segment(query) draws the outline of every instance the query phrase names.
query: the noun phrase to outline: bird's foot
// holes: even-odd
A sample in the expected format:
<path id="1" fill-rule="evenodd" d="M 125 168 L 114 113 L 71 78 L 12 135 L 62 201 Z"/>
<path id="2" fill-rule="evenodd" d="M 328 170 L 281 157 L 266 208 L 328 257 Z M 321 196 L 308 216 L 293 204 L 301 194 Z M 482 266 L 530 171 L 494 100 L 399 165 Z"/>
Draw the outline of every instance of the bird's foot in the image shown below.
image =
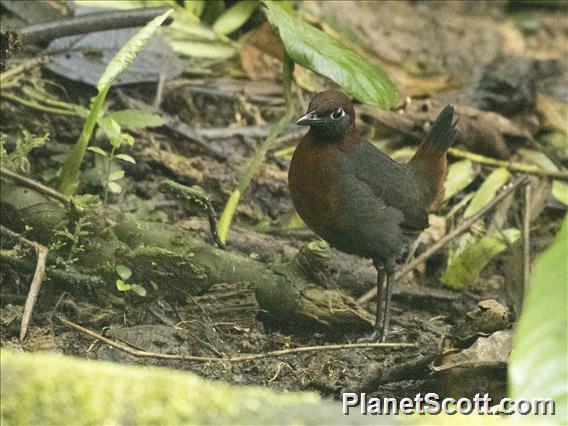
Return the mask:
<path id="1" fill-rule="evenodd" d="M 368 337 L 363 337 L 358 339 L 356 343 L 384 343 L 386 339 L 386 332 L 385 334 L 383 330 L 376 330 Z"/>

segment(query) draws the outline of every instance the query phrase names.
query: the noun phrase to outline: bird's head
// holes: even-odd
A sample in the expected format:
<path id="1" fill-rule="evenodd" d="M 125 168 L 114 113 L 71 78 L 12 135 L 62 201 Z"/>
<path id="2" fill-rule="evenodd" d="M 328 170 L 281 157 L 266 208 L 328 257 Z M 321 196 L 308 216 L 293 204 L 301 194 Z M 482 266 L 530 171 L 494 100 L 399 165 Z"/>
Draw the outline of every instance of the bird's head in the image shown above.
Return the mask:
<path id="1" fill-rule="evenodd" d="M 328 90 L 319 93 L 313 97 L 309 105 L 307 113 L 296 121 L 296 124 L 310 126 L 309 134 L 315 142 L 321 142 L 330 143 L 341 140 L 346 134 L 355 128 L 355 112 L 351 100 L 342 92 L 338 90 Z"/>

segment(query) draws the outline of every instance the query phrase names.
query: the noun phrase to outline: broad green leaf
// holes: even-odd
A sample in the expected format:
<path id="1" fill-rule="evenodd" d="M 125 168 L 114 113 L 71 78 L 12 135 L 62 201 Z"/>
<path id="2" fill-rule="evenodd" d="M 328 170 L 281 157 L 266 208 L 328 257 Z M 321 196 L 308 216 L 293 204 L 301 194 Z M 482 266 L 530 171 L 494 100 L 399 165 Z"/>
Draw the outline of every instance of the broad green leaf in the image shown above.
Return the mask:
<path id="1" fill-rule="evenodd" d="M 464 213 L 464 219 L 472 216 L 488 204 L 493 199 L 500 188 L 510 179 L 511 175 L 506 168 L 501 167 L 496 169 L 489 175 L 476 192 L 473 198 Z"/>
<path id="2" fill-rule="evenodd" d="M 122 189 L 122 188 L 118 183 L 114 182 L 110 181 L 112 182 L 108 182 L 108 188 L 111 193 L 115 193 L 116 194 L 121 193 Z"/>
<path id="3" fill-rule="evenodd" d="M 509 378 L 509 394 L 513 399 L 552 398 L 556 405 L 556 415 L 549 419 L 550 423 L 559 424 L 568 424 L 568 343 L 567 338 L 568 284 L 568 217 L 566 217 L 560 231 L 552 244 L 535 262 L 533 275 L 525 299 L 519 322 L 517 326 L 508 372 Z"/>
<path id="4" fill-rule="evenodd" d="M 92 146 L 91 146 L 87 148 L 88 150 L 93 152 L 99 155 L 104 157 L 108 157 L 108 155 L 105 151 L 98 147 Z"/>
<path id="5" fill-rule="evenodd" d="M 225 35 L 237 30 L 247 21 L 259 5 L 259 1 L 255 0 L 241 0 L 223 13 L 215 22 L 211 28 L 216 32 Z"/>
<path id="6" fill-rule="evenodd" d="M 467 247 L 449 263 L 447 268 L 441 279 L 442 282 L 451 287 L 456 288 L 465 288 L 475 280 L 490 260 L 509 246 L 518 240 L 521 234 L 518 229 L 511 228 L 500 232 L 485 236 L 475 243 Z"/>
<path id="7" fill-rule="evenodd" d="M 117 280 L 116 281 L 116 286 L 119 291 L 123 292 L 128 291 L 131 289 L 131 285 L 125 283 L 123 280 L 119 279 Z"/>
<path id="8" fill-rule="evenodd" d="M 97 89 L 102 92 L 109 87 L 112 83 L 129 65 L 136 57 L 139 52 L 172 12 L 173 8 L 152 20 L 131 39 L 127 44 L 123 46 L 111 61 L 100 78 L 97 84 Z"/>
<path id="9" fill-rule="evenodd" d="M 326 34 L 305 22 L 290 15 L 281 9 L 274 1 L 263 1 L 268 11 L 268 18 L 273 26 L 277 28 L 288 55 L 292 60 L 302 66 L 329 78 L 338 84 L 352 96 L 361 102 L 387 108 L 393 105 L 397 99 L 397 90 L 384 71 L 375 66 L 338 40 Z"/>
<path id="10" fill-rule="evenodd" d="M 109 179 L 111 181 L 115 181 L 123 178 L 125 174 L 124 170 L 117 170 L 111 173 L 110 172 Z"/>
<path id="11" fill-rule="evenodd" d="M 125 281 L 129 279 L 131 277 L 132 273 L 131 269 L 124 265 L 120 264 L 118 265 L 117 265 L 115 269 L 117 273 L 121 278 L 121 279 Z"/>
<path id="12" fill-rule="evenodd" d="M 170 42 L 170 45 L 173 51 L 179 55 L 191 57 L 217 59 L 224 59 L 232 57 L 236 54 L 236 49 L 228 43 L 220 42 L 212 42 L 184 41 L 175 40 Z"/>
<path id="13" fill-rule="evenodd" d="M 558 180 L 554 180 L 552 184 L 552 190 L 551 192 L 553 197 L 560 202 L 568 206 L 568 183 Z"/>
<path id="14" fill-rule="evenodd" d="M 135 159 L 131 156 L 126 154 L 118 154 L 113 157 L 116 159 L 128 162 L 133 164 L 137 164 L 136 163 Z"/>
<path id="15" fill-rule="evenodd" d="M 139 285 L 135 284 L 131 284 L 131 290 L 133 291 L 140 296 L 144 297 L 147 293 L 145 288 Z"/>
<path id="16" fill-rule="evenodd" d="M 123 128 L 128 129 L 137 129 L 153 127 L 157 127 L 163 125 L 164 121 L 159 115 L 141 110 L 131 109 L 124 109 L 126 110 L 115 111 L 107 114 L 107 117 L 111 118 Z"/>
<path id="17" fill-rule="evenodd" d="M 474 168 L 472 160 L 462 160 L 451 164 L 448 169 L 448 173 L 445 184 L 445 191 L 444 200 L 448 200 L 469 185 L 475 178 L 477 174 Z"/>

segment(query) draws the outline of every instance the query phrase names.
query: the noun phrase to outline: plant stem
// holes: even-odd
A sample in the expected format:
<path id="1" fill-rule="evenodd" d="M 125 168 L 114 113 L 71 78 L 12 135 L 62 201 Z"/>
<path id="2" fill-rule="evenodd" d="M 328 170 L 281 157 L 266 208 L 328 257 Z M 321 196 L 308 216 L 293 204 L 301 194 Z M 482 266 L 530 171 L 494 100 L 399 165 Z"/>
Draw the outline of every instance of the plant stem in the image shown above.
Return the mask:
<path id="1" fill-rule="evenodd" d="M 99 115 L 100 110 L 103 104 L 110 87 L 106 86 L 96 97 L 85 123 L 81 134 L 77 142 L 74 146 L 62 169 L 58 185 L 58 190 L 66 196 L 71 196 L 78 185 L 79 173 L 80 166 Z"/>
<path id="2" fill-rule="evenodd" d="M 286 55 L 283 62 L 283 88 L 286 104 L 286 109 L 285 113 L 282 117 L 271 129 L 265 140 L 258 148 L 247 164 L 236 188 L 232 193 L 221 215 L 219 222 L 218 231 L 220 240 L 224 244 L 227 238 L 229 230 L 236 208 L 241 197 L 246 191 L 252 179 L 263 162 L 268 151 L 274 144 L 278 136 L 293 117 L 295 104 L 292 94 L 292 75 L 294 64 L 292 60 Z"/>
<path id="3" fill-rule="evenodd" d="M 455 148 L 449 148 L 448 153 L 456 157 L 468 159 L 479 163 L 497 167 L 504 167 L 509 170 L 521 172 L 532 175 L 542 176 L 565 181 L 568 181 L 568 172 L 561 170 L 548 170 L 542 169 L 535 165 L 515 162 L 499 160 Z"/>
<path id="4" fill-rule="evenodd" d="M 114 157 L 114 153 L 116 148 L 113 145 L 113 147 L 108 158 L 107 171 L 106 181 L 104 195 L 104 199 L 103 204 L 106 208 L 107 204 L 110 178 L 112 165 L 112 161 Z"/>

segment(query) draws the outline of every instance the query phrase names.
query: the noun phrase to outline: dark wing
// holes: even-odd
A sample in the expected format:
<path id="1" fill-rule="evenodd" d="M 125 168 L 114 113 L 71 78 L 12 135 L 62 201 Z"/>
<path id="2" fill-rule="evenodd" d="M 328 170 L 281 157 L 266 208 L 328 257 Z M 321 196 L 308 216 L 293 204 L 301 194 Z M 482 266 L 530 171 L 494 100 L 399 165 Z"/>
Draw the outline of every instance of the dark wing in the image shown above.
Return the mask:
<path id="1" fill-rule="evenodd" d="M 383 199 L 375 194 L 369 186 L 357 179 L 354 175 L 344 174 L 338 181 L 338 192 L 341 196 L 340 203 L 342 208 L 338 210 L 334 232 L 327 240 L 335 247 L 345 252 L 378 260 L 385 265 L 392 263 L 399 257 L 406 243 L 401 226 L 404 219 L 403 213 L 396 208 L 386 205 Z"/>
<path id="2" fill-rule="evenodd" d="M 385 205 L 393 207 L 402 212 L 403 216 L 402 226 L 411 230 L 422 230 L 429 226 L 426 201 L 418 183 L 418 177 L 413 169 L 407 165 L 398 163 L 367 141 L 364 141 L 353 150 L 342 156 L 342 165 L 345 169 L 344 173 L 355 176 L 357 180 L 368 186 L 374 195 L 382 199 Z"/>

